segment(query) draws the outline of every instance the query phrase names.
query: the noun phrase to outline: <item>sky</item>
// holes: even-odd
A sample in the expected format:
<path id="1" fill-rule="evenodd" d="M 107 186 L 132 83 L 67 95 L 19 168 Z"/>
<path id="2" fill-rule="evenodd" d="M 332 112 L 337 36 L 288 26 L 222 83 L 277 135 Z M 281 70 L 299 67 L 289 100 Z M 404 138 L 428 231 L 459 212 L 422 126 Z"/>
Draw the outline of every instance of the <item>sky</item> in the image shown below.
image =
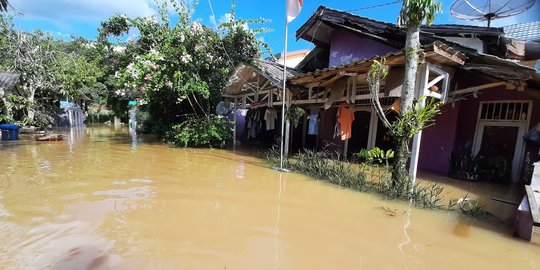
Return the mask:
<path id="1" fill-rule="evenodd" d="M 117 13 L 125 14 L 131 17 L 138 16 L 151 16 L 156 13 L 154 0 L 10 0 L 11 7 L 24 15 L 15 21 L 16 27 L 29 31 L 37 29 L 49 32 L 60 38 L 68 39 L 73 35 L 92 39 L 96 37 L 100 22 Z M 290 51 L 313 48 L 313 44 L 302 40 L 296 41 L 295 34 L 296 30 L 322 5 L 378 20 L 395 23 L 402 3 L 392 3 L 397 0 L 365 0 L 361 1 L 347 0 L 303 0 L 304 5 L 299 16 L 289 24 L 288 47 Z M 269 32 L 258 34 L 259 38 L 268 43 L 274 53 L 282 52 L 284 43 L 285 13 L 285 0 L 236 0 L 236 17 L 243 19 L 256 19 L 263 18 L 269 20 L 264 24 L 257 24 L 249 25 L 251 29 L 262 28 L 269 28 Z M 230 16 L 231 0 L 198 0 L 186 0 L 189 5 L 195 5 L 194 19 L 211 27 Z M 535 5 L 527 11 L 519 15 L 494 21 L 491 26 L 502 26 L 525 22 L 540 21 L 540 1 L 536 1 Z M 443 12 L 436 17 L 435 24 L 460 24 L 485 25 L 485 22 L 474 22 L 458 20 L 450 15 L 449 9 L 454 0 L 442 0 Z M 391 3 L 382 7 L 367 8 L 385 3 Z"/>

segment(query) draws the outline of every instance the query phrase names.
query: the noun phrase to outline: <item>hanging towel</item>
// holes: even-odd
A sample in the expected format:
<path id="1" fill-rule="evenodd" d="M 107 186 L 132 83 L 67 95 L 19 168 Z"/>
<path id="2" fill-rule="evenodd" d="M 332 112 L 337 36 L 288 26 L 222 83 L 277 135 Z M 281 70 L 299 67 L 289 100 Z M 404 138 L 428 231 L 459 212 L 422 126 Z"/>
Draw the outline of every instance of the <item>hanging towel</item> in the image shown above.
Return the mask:
<path id="1" fill-rule="evenodd" d="M 319 109 L 317 108 L 310 108 L 309 122 L 308 129 L 308 134 L 311 135 L 317 135 L 318 131 L 318 117 Z"/>
<path id="2" fill-rule="evenodd" d="M 340 130 L 341 140 L 346 140 L 351 138 L 352 134 L 352 123 L 354 120 L 354 110 L 352 106 L 341 104 L 338 110 L 338 120 L 340 124 Z"/>

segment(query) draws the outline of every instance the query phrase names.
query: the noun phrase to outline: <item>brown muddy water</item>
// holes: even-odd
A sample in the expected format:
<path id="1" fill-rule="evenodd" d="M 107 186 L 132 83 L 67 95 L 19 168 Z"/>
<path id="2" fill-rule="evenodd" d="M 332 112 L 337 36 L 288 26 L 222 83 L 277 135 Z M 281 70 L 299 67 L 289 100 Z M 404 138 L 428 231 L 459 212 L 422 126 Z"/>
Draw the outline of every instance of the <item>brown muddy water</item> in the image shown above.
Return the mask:
<path id="1" fill-rule="evenodd" d="M 377 196 L 343 189 L 293 173 L 279 173 L 268 168 L 257 158 L 237 151 L 174 148 L 143 137 L 133 143 L 126 130 L 101 127 L 67 133 L 67 140 L 59 142 L 35 142 L 28 140 L 1 143 L 0 152 L 0 269 L 540 269 L 540 248 L 538 244 L 512 239 L 506 226 L 494 221 L 470 220 L 452 212 L 411 209 L 403 202 L 387 201 Z"/>

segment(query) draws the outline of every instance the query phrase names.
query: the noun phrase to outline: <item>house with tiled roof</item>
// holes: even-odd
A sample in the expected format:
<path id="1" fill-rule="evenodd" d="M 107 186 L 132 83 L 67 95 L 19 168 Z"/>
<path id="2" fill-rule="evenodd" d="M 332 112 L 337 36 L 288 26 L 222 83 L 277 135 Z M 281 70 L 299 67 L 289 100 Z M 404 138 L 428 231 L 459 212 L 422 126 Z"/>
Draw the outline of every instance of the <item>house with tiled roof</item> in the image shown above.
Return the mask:
<path id="1" fill-rule="evenodd" d="M 505 29 L 460 25 L 434 25 L 422 27 L 420 38 L 424 54 L 417 78 L 417 97 L 421 95 L 446 102 L 433 125 L 424 131 L 420 145 L 418 169 L 471 180 L 481 179 L 506 183 L 516 183 L 523 180 L 522 169 L 526 165 L 525 158 L 538 160 L 539 146 L 524 140 L 523 135 L 540 121 L 540 79 L 536 70 L 526 63 L 539 58 L 535 52 L 526 49 L 522 42 L 507 35 Z M 366 75 L 374 61 L 385 61 L 390 73 L 381 84 L 379 99 L 390 119 L 396 117 L 404 71 L 404 45 L 407 31 L 391 23 L 384 22 L 321 6 L 296 32 L 296 37 L 312 43 L 316 46 L 296 67 L 295 74 L 288 74 L 285 89 L 287 106 L 297 105 L 306 111 L 298 125 L 290 127 L 289 153 L 305 148 L 324 148 L 342 152 L 346 158 L 361 150 L 376 147 L 387 149 L 392 148 L 393 140 L 377 117 L 372 103 Z M 239 105 L 249 111 L 261 110 L 260 115 L 267 109 L 281 110 L 282 83 L 271 84 L 262 79 L 264 70 L 240 68 L 232 77 L 238 78 L 225 89 L 225 96 L 235 99 Z M 344 140 L 335 134 L 338 110 L 342 105 L 354 107 L 352 136 Z M 269 136 L 262 127 L 250 136 L 237 136 L 246 140 L 271 142 L 280 133 L 279 128 L 269 131 L 275 136 Z M 495 176 L 490 166 L 495 162 L 501 165 Z M 483 164 L 471 164 L 476 157 L 482 157 Z M 264 135 L 257 138 L 257 131 Z M 254 120 L 264 122 L 265 118 Z"/>

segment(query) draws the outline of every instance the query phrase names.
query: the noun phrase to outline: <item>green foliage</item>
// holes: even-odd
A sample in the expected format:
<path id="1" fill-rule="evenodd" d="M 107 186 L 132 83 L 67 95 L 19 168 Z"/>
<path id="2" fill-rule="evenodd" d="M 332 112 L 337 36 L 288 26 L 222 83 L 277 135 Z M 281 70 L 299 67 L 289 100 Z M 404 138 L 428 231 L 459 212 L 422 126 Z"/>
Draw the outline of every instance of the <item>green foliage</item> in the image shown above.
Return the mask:
<path id="1" fill-rule="evenodd" d="M 7 11 L 9 4 L 8 0 L 0 0 L 0 12 L 4 12 Z"/>
<path id="2" fill-rule="evenodd" d="M 111 111 L 103 111 L 93 110 L 89 110 L 86 118 L 86 122 L 87 124 L 94 123 L 104 123 L 109 121 L 113 121 L 114 116 L 113 115 Z"/>
<path id="3" fill-rule="evenodd" d="M 504 182 L 511 178 L 511 169 L 505 157 L 498 155 L 490 155 L 485 153 L 474 155 L 472 152 L 472 146 L 471 142 L 468 142 L 463 149 L 459 148 L 453 150 L 449 162 L 450 162 L 449 175 L 457 178 L 469 180 L 480 180 L 494 182 Z"/>
<path id="4" fill-rule="evenodd" d="M 289 107 L 286 112 L 286 118 L 290 120 L 293 127 L 297 127 L 297 124 L 298 126 L 300 120 L 305 113 L 305 110 L 300 107 L 296 106 L 297 105 L 293 105 Z"/>
<path id="5" fill-rule="evenodd" d="M 13 119 L 9 116 L 2 114 L 0 114 L 0 124 L 10 123 L 13 122 Z"/>
<path id="6" fill-rule="evenodd" d="M 333 154 L 329 152 L 320 152 L 309 150 L 305 150 L 284 161 L 284 167 L 300 173 L 344 187 L 362 191 L 369 191 L 379 193 L 388 199 L 398 199 L 410 201 L 412 205 L 422 208 L 442 208 L 442 193 L 444 189 L 439 184 L 423 185 L 418 183 L 413 187 L 408 179 L 394 183 L 391 178 L 388 160 L 393 157 L 393 152 L 389 151 L 386 152 L 379 149 L 364 150 L 359 156 L 366 157 L 366 162 L 359 165 L 345 161 L 338 161 L 339 154 Z M 270 150 L 264 153 L 262 157 L 273 166 L 277 166 L 280 162 L 280 150 L 278 146 L 273 146 Z M 382 166 L 378 165 L 382 162 Z"/>
<path id="7" fill-rule="evenodd" d="M 385 151 L 377 147 L 376 147 L 369 150 L 365 149 L 363 149 L 358 153 L 354 155 L 359 158 L 364 160 L 369 163 L 377 162 L 381 164 L 386 164 L 390 163 L 388 161 L 394 157 L 394 152 L 390 149 L 385 152 Z"/>
<path id="8" fill-rule="evenodd" d="M 435 0 L 404 0 L 400 13 L 398 21 L 398 25 L 402 26 L 415 25 L 420 25 L 424 22 L 429 26 L 435 19 L 435 15 L 440 12 L 442 12 L 442 4 Z"/>
<path id="9" fill-rule="evenodd" d="M 433 118 L 440 113 L 440 106 L 444 103 L 440 102 L 435 102 L 434 99 L 428 99 L 424 107 L 420 105 L 423 100 L 427 98 L 421 97 L 416 103 L 411 110 L 405 112 L 395 121 L 391 124 L 390 131 L 391 135 L 395 137 L 402 138 L 412 138 L 416 134 L 422 130 L 434 124 Z"/>
<path id="10" fill-rule="evenodd" d="M 384 57 L 381 61 L 375 60 L 373 60 L 372 64 L 368 73 L 367 81 L 371 84 L 377 83 L 386 78 L 389 72 L 388 68 L 385 64 L 384 66 L 385 61 Z"/>
<path id="11" fill-rule="evenodd" d="M 459 148 L 452 150 L 450 157 L 449 175 L 455 177 L 462 179 L 471 180 L 478 180 L 478 164 L 479 156 L 472 154 L 472 143 L 468 142 L 463 148 Z"/>
<path id="12" fill-rule="evenodd" d="M 324 180 L 337 185 L 357 190 L 364 190 L 367 188 L 364 173 L 356 169 L 354 164 L 347 162 L 342 162 L 330 158 L 331 154 L 327 152 L 319 152 L 310 150 L 306 150 L 296 155 L 291 159 L 287 159 L 285 166 L 290 169 L 313 177 L 317 179 Z M 275 165 L 279 164 L 279 147 L 274 147 L 266 154 L 265 159 Z"/>
<path id="13" fill-rule="evenodd" d="M 478 200 L 472 200 L 467 193 L 465 196 L 457 200 L 450 200 L 447 209 L 452 211 L 456 211 L 464 215 L 474 217 L 478 217 L 489 213 L 485 210 L 485 206 L 480 204 Z"/>
<path id="14" fill-rule="evenodd" d="M 98 64 L 100 58 L 92 43 L 80 38 L 75 38 L 71 41 L 58 40 L 50 34 L 39 31 L 27 32 L 16 29 L 13 24 L 13 16 L 0 13 L 0 68 L 12 70 L 21 74 L 21 84 L 15 89 L 10 89 L 10 93 L 15 97 L 7 99 L 5 104 L 15 121 L 22 123 L 43 126 L 52 124 L 55 120 L 55 115 L 58 111 L 57 104 L 59 100 L 84 98 L 99 99 L 106 94 L 104 85 L 99 82 L 103 75 Z"/>
<path id="15" fill-rule="evenodd" d="M 101 22 L 101 26 L 99 30 L 99 38 L 103 40 L 107 38 L 107 36 L 119 36 L 123 34 L 124 33 L 128 32 L 130 27 L 128 23 L 128 19 L 125 15 L 119 14 L 117 14 L 113 16 L 107 21 Z"/>
<path id="16" fill-rule="evenodd" d="M 190 114 L 204 115 L 213 110 L 213 106 L 219 98 L 231 72 L 242 62 L 249 62 L 254 57 L 258 57 L 260 43 L 255 35 L 259 31 L 246 27 L 248 23 L 261 23 L 265 20 L 245 21 L 235 19 L 233 7 L 231 20 L 220 25 L 213 29 L 203 25 L 190 17 L 195 9 L 187 7 L 184 1 L 163 0 L 158 2 L 159 8 L 159 16 L 129 18 L 124 15 L 117 15 L 102 23 L 99 40 L 105 54 L 104 61 L 110 68 L 106 73 L 109 78 L 107 85 L 110 94 L 108 100 L 117 115 L 126 114 L 125 107 L 119 106 L 121 100 L 139 100 L 144 106 L 140 109 L 148 112 L 154 126 L 152 130 L 162 130 L 182 121 L 183 115 Z M 121 38 L 134 28 L 139 33 L 138 37 L 125 42 Z M 168 17 L 174 12 L 175 21 Z M 117 38 L 115 43 L 108 41 L 112 38 Z"/>
<path id="17" fill-rule="evenodd" d="M 166 134 L 166 140 L 170 143 L 176 146 L 189 147 L 187 146 L 200 147 L 220 147 L 224 142 L 232 137 L 232 122 L 225 118 L 214 115 L 210 115 L 207 117 L 199 117 L 195 116 L 189 118 L 183 122 L 172 126 L 170 131 Z"/>

